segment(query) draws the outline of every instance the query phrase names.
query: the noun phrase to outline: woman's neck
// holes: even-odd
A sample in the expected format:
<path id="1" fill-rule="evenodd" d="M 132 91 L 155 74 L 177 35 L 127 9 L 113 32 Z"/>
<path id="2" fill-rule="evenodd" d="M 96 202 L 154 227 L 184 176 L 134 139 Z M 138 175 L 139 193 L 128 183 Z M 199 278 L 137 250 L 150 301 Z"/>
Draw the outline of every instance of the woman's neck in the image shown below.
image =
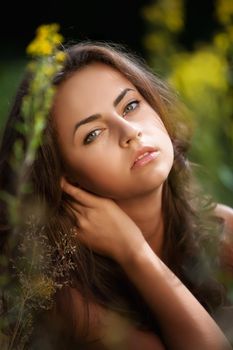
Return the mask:
<path id="1" fill-rule="evenodd" d="M 162 256 L 164 229 L 162 210 L 162 186 L 160 189 L 145 195 L 135 198 L 124 200 L 115 200 L 116 202 L 138 226 L 142 232 L 145 238 L 151 247 L 158 256 L 162 258 Z"/>

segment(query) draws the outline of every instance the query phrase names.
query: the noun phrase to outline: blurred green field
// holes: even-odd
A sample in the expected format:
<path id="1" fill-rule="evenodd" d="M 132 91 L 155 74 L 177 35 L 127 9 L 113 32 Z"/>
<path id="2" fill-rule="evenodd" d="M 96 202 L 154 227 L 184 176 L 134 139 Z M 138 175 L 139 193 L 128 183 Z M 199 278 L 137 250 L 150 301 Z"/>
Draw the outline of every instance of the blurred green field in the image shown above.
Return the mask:
<path id="1" fill-rule="evenodd" d="M 26 63 L 26 60 L 23 58 L 19 58 L 10 60 L 5 59 L 0 61 L 0 89 L 1 93 L 0 102 L 0 137 L 2 133 L 7 115 L 9 113 L 10 107 L 19 83 L 22 77 Z"/>

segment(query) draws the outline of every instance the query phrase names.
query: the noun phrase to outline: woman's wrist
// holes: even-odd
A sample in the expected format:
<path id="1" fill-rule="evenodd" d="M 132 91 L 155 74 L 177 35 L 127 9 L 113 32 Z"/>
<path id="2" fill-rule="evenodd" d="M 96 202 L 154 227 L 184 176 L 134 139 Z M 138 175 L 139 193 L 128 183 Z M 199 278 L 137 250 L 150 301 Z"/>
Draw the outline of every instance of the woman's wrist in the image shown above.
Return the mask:
<path id="1" fill-rule="evenodd" d="M 145 239 L 143 235 L 142 237 L 136 237 L 134 241 L 130 242 L 130 243 L 127 248 L 128 249 L 121 249 L 117 255 L 116 253 L 116 259 L 123 269 L 126 268 L 135 268 L 139 263 L 140 265 L 143 260 L 148 258 L 147 256 L 150 251 L 150 254 L 154 254 L 154 253 Z"/>

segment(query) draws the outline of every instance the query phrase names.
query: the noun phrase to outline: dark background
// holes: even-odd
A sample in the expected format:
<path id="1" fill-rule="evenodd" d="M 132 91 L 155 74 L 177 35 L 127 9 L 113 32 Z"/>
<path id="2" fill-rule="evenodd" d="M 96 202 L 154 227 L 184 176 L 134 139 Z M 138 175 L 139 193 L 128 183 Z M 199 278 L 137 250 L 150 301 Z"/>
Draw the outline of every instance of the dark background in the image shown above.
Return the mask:
<path id="1" fill-rule="evenodd" d="M 61 27 L 60 31 L 66 42 L 74 43 L 83 40 L 95 40 L 115 42 L 123 45 L 142 56 L 149 61 L 149 55 L 144 46 L 143 39 L 150 31 L 150 26 L 143 16 L 143 8 L 156 2 L 156 0 L 122 0 L 114 1 L 110 0 L 94 1 L 65 0 L 61 1 L 49 0 L 34 1 L 19 1 L 7 0 L 1 8 L 0 36 L 0 138 L 4 127 L 5 119 L 10 109 L 13 97 L 28 59 L 25 52 L 27 46 L 35 36 L 35 30 L 40 24 L 59 23 Z M 180 34 L 179 40 L 185 51 L 194 49 L 200 42 L 209 42 L 215 32 L 219 31 L 219 25 L 214 17 L 216 0 L 184 0 L 185 10 L 184 16 L 185 20 L 184 30 Z M 211 149 L 211 153 L 204 163 L 205 168 L 214 169 L 212 178 L 206 175 L 206 180 L 209 185 L 208 191 L 215 194 L 221 201 L 232 205 L 232 192 L 222 181 L 219 177 L 220 166 L 217 162 L 213 167 L 211 162 L 212 156 L 215 152 Z M 222 163 L 230 175 L 225 171 L 225 175 L 230 182 L 231 177 L 229 157 L 226 156 Z M 228 153 L 221 145 L 216 149 L 220 148 L 224 154 Z M 211 132 L 211 126 L 206 132 Z"/>
<path id="2" fill-rule="evenodd" d="M 4 4 L 5 9 L 2 8 L 2 13 L 0 27 L 1 51 L 1 58 L 10 57 L 18 55 L 24 55 L 26 45 L 34 38 L 35 30 L 40 24 L 56 22 L 61 25 L 61 32 L 67 41 L 76 41 L 88 39 L 117 42 L 125 45 L 143 55 L 146 56 L 143 46 L 142 39 L 148 29 L 146 22 L 142 16 L 142 8 L 155 1 L 146 0 L 90 1 L 67 0 L 59 1 L 52 0 L 44 1 L 11 1 Z M 208 40 L 215 29 L 217 25 L 213 17 L 214 4 L 214 0 L 185 0 L 186 12 L 186 22 L 185 29 L 179 39 L 186 48 L 192 48 L 192 45 L 195 40 Z M 5 18 L 6 24 L 2 24 Z"/>

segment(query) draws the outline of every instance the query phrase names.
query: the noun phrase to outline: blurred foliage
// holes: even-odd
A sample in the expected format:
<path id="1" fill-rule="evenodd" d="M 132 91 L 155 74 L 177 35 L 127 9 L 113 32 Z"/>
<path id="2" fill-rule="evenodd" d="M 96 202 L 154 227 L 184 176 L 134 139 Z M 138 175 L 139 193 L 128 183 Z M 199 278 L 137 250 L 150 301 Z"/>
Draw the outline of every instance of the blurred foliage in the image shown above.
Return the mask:
<path id="1" fill-rule="evenodd" d="M 148 27 L 147 34 L 144 39 L 144 45 L 148 54 L 148 60 L 155 73 L 167 81 L 187 107 L 188 113 L 195 125 L 190 159 L 200 165 L 197 175 L 204 189 L 213 196 L 215 200 L 233 206 L 233 72 L 232 68 L 233 60 L 233 1 L 225 0 L 214 0 L 215 9 L 214 18 L 218 24 L 209 42 L 197 40 L 189 50 L 181 44 L 180 36 L 186 29 L 186 0 L 153 0 L 150 5 L 146 6 L 141 10 Z M 196 21 L 198 26 L 198 17 Z"/>
<path id="2" fill-rule="evenodd" d="M 0 286 L 0 348 L 6 350 L 19 349 L 26 349 L 30 336 L 33 331 L 33 324 L 36 317 L 36 313 L 42 309 L 50 309 L 53 301 L 52 297 L 57 288 L 61 287 L 58 278 L 66 282 L 63 265 L 66 260 L 64 256 L 70 256 L 76 248 L 70 245 L 70 239 L 64 236 L 60 247 L 52 247 L 45 233 L 41 220 L 45 210 L 42 205 L 33 195 L 32 186 L 30 179 L 31 167 L 35 159 L 38 148 L 42 141 L 45 128 L 55 92 L 53 81 L 54 75 L 60 70 L 66 54 L 59 49 L 63 38 L 58 32 L 59 24 L 54 23 L 49 25 L 42 25 L 37 29 L 35 39 L 27 46 L 27 52 L 31 57 L 30 64 L 16 67 L 30 75 L 28 92 L 23 98 L 20 112 L 21 116 L 14 126 L 19 134 L 15 142 L 8 161 L 12 171 L 8 176 L 14 176 L 15 188 L 13 192 L 1 187 L 0 192 L 1 208 L 6 207 L 9 218 L 10 233 L 6 245 L 8 249 L 2 251 L 0 257 L 0 269 L 1 273 Z M 62 258 L 57 258 L 56 253 L 60 249 L 63 253 Z M 11 71 L 7 69 L 7 75 L 11 77 Z M 13 70 L 14 75 L 19 70 Z M 73 264 L 68 266 L 73 269 Z"/>
<path id="3" fill-rule="evenodd" d="M 21 81 L 26 64 L 26 58 L 20 57 L 16 60 L 12 59 L 8 60 L 5 58 L 0 60 L 0 87 L 1 91 L 0 108 L 0 137 L 1 137 L 4 124 L 6 120 L 6 116 L 9 111 L 13 99 L 19 83 Z"/>

